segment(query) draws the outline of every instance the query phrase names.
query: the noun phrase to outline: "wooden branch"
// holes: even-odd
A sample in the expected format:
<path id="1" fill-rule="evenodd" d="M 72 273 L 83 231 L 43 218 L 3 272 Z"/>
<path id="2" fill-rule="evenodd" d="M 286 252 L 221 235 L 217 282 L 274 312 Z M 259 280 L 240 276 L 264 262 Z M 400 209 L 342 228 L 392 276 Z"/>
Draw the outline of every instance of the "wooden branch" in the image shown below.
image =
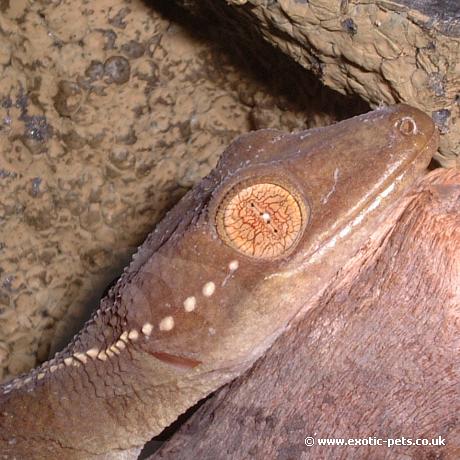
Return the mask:
<path id="1" fill-rule="evenodd" d="M 460 364 L 459 360 L 460 262 L 460 170 L 438 170 L 425 177 L 418 189 L 409 194 L 374 236 L 369 244 L 338 276 L 314 310 L 277 341 L 270 351 L 248 373 L 220 391 L 202 406 L 182 428 L 151 459 L 242 459 L 246 458 L 269 459 L 311 458 L 320 459 L 377 458 L 435 458 L 452 459 L 460 457 Z M 445 446 L 370 446 L 348 447 L 318 446 L 318 438 L 407 438 L 439 438 L 445 441 Z M 308 447 L 303 443 L 306 437 L 314 437 L 316 445 Z"/>

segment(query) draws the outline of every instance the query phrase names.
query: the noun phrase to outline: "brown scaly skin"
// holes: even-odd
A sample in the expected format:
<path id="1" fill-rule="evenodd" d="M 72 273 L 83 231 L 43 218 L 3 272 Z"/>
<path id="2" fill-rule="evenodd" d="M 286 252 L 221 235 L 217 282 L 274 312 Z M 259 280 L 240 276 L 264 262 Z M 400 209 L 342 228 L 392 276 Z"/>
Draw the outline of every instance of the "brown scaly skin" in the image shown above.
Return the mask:
<path id="1" fill-rule="evenodd" d="M 200 399 L 246 370 L 288 326 L 308 300 L 319 294 L 332 274 L 361 247 L 367 236 L 384 216 L 384 211 L 426 167 L 437 146 L 438 136 L 431 119 L 416 109 L 401 105 L 379 110 L 324 128 L 293 134 L 264 130 L 241 136 L 228 147 L 216 168 L 179 202 L 139 249 L 132 262 L 91 319 L 65 350 L 40 367 L 0 388 L 0 459 L 52 459 L 135 458 L 143 444 Z M 241 252 L 217 232 L 223 207 L 240 182 L 244 184 L 263 183 L 280 185 L 293 194 L 301 210 L 299 238 L 276 258 L 258 258 L 259 250 Z M 283 226 L 274 214 L 268 234 L 273 236 L 273 225 Z"/>

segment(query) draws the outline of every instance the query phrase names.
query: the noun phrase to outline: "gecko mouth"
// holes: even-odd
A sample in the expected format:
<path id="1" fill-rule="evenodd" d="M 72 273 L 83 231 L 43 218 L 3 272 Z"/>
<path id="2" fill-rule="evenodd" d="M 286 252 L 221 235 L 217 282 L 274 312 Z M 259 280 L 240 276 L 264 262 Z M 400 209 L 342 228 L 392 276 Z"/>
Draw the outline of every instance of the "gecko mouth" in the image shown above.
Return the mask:
<path id="1" fill-rule="evenodd" d="M 174 367 L 182 369 L 192 369 L 203 363 L 201 361 L 186 357 L 172 354 L 164 352 L 151 352 L 150 354 L 159 360 Z"/>

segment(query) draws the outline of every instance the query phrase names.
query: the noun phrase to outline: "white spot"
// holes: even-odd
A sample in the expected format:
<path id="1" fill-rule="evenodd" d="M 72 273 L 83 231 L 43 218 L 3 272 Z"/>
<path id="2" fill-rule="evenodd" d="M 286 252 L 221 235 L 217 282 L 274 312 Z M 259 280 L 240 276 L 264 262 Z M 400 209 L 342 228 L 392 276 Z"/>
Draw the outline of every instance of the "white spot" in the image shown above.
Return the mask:
<path id="1" fill-rule="evenodd" d="M 123 341 L 122 340 L 118 340 L 115 345 L 118 349 L 122 350 L 126 348 L 126 343 Z"/>
<path id="2" fill-rule="evenodd" d="M 270 220 L 270 214 L 266 212 L 265 211 L 262 215 L 262 220 L 263 218 L 264 222 L 268 223 Z"/>
<path id="3" fill-rule="evenodd" d="M 239 264 L 238 260 L 233 260 L 228 264 L 228 268 L 230 272 L 226 275 L 222 283 L 221 284 L 222 287 L 224 287 L 228 281 L 232 276 L 234 272 L 238 269 L 239 265 Z"/>
<path id="4" fill-rule="evenodd" d="M 382 200 L 382 197 L 379 195 L 372 204 L 368 207 L 368 211 L 372 211 L 378 208 L 379 207 Z"/>
<path id="5" fill-rule="evenodd" d="M 208 329 L 209 335 L 215 335 L 216 331 L 214 328 L 211 327 Z"/>
<path id="6" fill-rule="evenodd" d="M 159 325 L 159 329 L 162 331 L 169 331 L 173 329 L 174 325 L 174 320 L 172 316 L 167 316 L 160 321 Z"/>
<path id="7" fill-rule="evenodd" d="M 381 197 L 384 198 L 388 196 L 394 189 L 395 188 L 395 184 L 394 182 L 381 193 Z"/>
<path id="8" fill-rule="evenodd" d="M 193 296 L 189 296 L 191 297 L 187 297 L 183 303 L 184 308 L 186 312 L 192 312 L 196 307 L 196 298 Z"/>
<path id="9" fill-rule="evenodd" d="M 114 353 L 110 350 L 112 349 L 108 348 L 105 351 L 105 352 L 107 356 L 108 357 L 110 358 L 114 356 Z"/>
<path id="10" fill-rule="evenodd" d="M 66 366 L 70 366 L 72 364 L 73 360 L 73 358 L 72 357 L 68 357 L 64 359 L 64 362 Z"/>
<path id="11" fill-rule="evenodd" d="M 214 282 L 210 281 L 205 284 L 202 289 L 202 292 L 205 297 L 209 297 L 213 295 L 215 291 L 215 286 Z"/>
<path id="12" fill-rule="evenodd" d="M 87 351 L 86 353 L 90 358 L 95 359 L 97 357 L 99 350 L 96 348 L 92 348 L 88 350 Z"/>
<path id="13" fill-rule="evenodd" d="M 97 356 L 98 359 L 102 361 L 106 361 L 108 357 L 105 351 L 103 349 L 102 352 L 101 350 Z"/>
<path id="14" fill-rule="evenodd" d="M 128 337 L 128 339 L 134 341 L 138 339 L 139 335 L 138 331 L 134 329 L 133 329 L 129 332 Z"/>
<path id="15" fill-rule="evenodd" d="M 142 332 L 146 337 L 150 336 L 153 330 L 153 326 L 152 324 L 147 322 L 147 323 L 144 324 L 142 328 Z"/>
<path id="16" fill-rule="evenodd" d="M 120 339 L 126 343 L 128 343 L 128 333 L 129 332 L 125 331 L 121 334 Z"/>
<path id="17" fill-rule="evenodd" d="M 354 219 L 353 224 L 353 225 L 357 225 L 361 223 L 364 220 L 365 214 L 363 213 L 361 214 L 357 217 Z"/>
<path id="18" fill-rule="evenodd" d="M 39 373 L 37 377 L 38 380 L 40 380 L 44 378 L 45 377 L 45 373 Z"/>
<path id="19" fill-rule="evenodd" d="M 233 260 L 229 263 L 228 267 L 230 271 L 236 271 L 238 269 L 239 265 L 239 264 L 238 260 Z"/>
<path id="20" fill-rule="evenodd" d="M 111 345 L 107 351 L 107 352 L 110 351 L 118 355 L 119 353 L 120 355 L 120 351 L 116 346 L 116 344 L 112 344 L 114 345 Z"/>
<path id="21" fill-rule="evenodd" d="M 58 366 L 56 365 L 51 365 L 49 370 L 51 373 L 55 372 L 58 368 Z"/>
<path id="22" fill-rule="evenodd" d="M 76 359 L 80 361 L 84 364 L 88 363 L 87 362 L 87 357 L 84 353 L 76 352 L 78 353 L 74 353 L 74 355 L 73 355 Z"/>

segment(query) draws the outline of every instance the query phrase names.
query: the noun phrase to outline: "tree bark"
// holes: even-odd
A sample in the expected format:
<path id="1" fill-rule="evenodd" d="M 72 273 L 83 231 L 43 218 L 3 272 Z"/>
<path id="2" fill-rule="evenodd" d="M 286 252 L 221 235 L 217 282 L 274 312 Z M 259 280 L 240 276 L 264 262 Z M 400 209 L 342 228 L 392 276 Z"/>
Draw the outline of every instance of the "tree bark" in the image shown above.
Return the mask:
<path id="1" fill-rule="evenodd" d="M 367 245 L 338 275 L 313 311 L 294 325 L 249 372 L 218 392 L 199 409 L 151 459 L 292 459 L 296 458 L 333 459 L 364 458 L 392 459 L 397 458 L 449 459 L 460 458 L 460 326 L 460 170 L 438 170 L 431 173 L 396 206 L 385 225 L 378 229 Z M 319 438 L 367 439 L 367 443 L 403 438 L 406 445 L 319 446 Z M 445 446 L 410 446 L 406 443 L 417 438 L 440 439 Z M 315 444 L 307 448 L 304 439 L 313 437 Z"/>

